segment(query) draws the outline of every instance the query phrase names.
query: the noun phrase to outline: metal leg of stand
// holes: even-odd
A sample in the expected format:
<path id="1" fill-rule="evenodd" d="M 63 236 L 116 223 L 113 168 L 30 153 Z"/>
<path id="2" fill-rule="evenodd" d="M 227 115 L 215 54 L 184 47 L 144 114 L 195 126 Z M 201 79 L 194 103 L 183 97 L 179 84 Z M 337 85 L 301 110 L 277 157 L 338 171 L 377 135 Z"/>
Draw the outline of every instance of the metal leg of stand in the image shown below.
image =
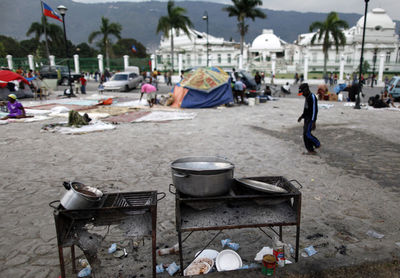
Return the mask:
<path id="1" fill-rule="evenodd" d="M 300 225 L 297 225 L 296 228 L 296 248 L 295 261 L 298 262 L 299 254 L 299 245 L 300 229 Z"/>
<path id="2" fill-rule="evenodd" d="M 152 262 L 153 270 L 152 268 L 153 278 L 156 278 L 156 247 L 157 249 L 156 242 L 156 226 L 157 218 L 156 220 L 157 214 L 157 208 L 153 208 L 151 209 L 152 217 Z"/>
<path id="3" fill-rule="evenodd" d="M 182 238 L 181 231 L 178 231 L 178 237 L 179 251 L 180 267 L 180 275 L 183 276 L 183 257 L 182 242 Z"/>
<path id="4" fill-rule="evenodd" d="M 283 239 L 282 226 L 279 226 L 279 238 L 281 242 Z"/>
<path id="5" fill-rule="evenodd" d="M 73 244 L 71 247 L 71 258 L 72 268 L 72 272 L 74 273 L 78 272 L 76 270 L 75 255 L 75 249 Z"/>
<path id="6" fill-rule="evenodd" d="M 65 269 L 63 253 L 63 248 L 62 246 L 58 246 L 59 255 L 60 267 L 61 274 L 61 278 L 65 278 L 66 277 L 65 273 Z"/>

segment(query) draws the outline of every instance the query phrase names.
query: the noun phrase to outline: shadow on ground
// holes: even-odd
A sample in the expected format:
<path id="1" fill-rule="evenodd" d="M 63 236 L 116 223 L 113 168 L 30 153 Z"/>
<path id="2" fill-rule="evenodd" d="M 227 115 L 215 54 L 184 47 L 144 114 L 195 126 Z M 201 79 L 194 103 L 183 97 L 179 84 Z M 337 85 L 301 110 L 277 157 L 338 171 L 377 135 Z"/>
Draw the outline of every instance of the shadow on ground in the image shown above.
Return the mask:
<path id="1" fill-rule="evenodd" d="M 400 144 L 396 144 L 366 133 L 348 128 L 342 124 L 340 125 L 327 125 L 315 131 L 314 135 L 320 139 L 321 143 L 321 148 L 318 155 L 330 166 L 341 168 L 353 175 L 361 175 L 373 180 L 383 187 L 388 187 L 397 192 L 400 192 L 399 184 L 400 176 L 400 171 L 396 171 L 400 166 Z M 281 132 L 264 128 L 259 126 L 249 125 L 254 130 L 282 140 L 290 141 L 303 146 L 302 133 L 302 127 L 291 128 Z"/>

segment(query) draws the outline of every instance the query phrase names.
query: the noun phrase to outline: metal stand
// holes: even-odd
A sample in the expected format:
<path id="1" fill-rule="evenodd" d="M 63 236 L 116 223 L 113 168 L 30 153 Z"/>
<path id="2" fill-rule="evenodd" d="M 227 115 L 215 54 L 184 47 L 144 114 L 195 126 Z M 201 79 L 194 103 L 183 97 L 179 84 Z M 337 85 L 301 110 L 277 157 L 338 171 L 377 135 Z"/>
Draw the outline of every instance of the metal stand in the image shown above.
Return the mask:
<path id="1" fill-rule="evenodd" d="M 285 182 L 285 186 L 289 192 L 288 194 L 275 195 L 261 194 L 248 194 L 253 192 L 239 192 L 247 194 L 241 195 L 231 195 L 218 197 L 196 198 L 181 194 L 178 192 L 175 193 L 176 213 L 176 228 L 178 236 L 181 275 L 183 275 L 184 266 L 183 257 L 183 243 L 191 236 L 194 231 L 206 231 L 215 230 L 219 232 L 202 248 L 199 254 L 209 246 L 223 230 L 231 229 L 252 228 L 258 228 L 266 235 L 271 238 L 262 228 L 267 226 L 278 236 L 280 240 L 283 240 L 283 226 L 296 226 L 295 261 L 297 262 L 299 258 L 299 246 L 300 230 L 301 208 L 301 193 L 292 183 L 279 176 Z M 275 202 L 276 205 L 267 206 L 256 204 L 257 201 L 262 202 Z M 210 205 L 210 208 L 199 210 L 193 209 L 200 204 L 203 205 Z M 182 233 L 189 232 L 185 239 L 182 240 Z M 259 177 L 258 180 L 263 182 L 267 177 Z M 234 184 L 233 189 L 238 189 L 238 184 Z M 273 229 L 275 226 L 279 228 L 278 232 Z"/>
<path id="2" fill-rule="evenodd" d="M 79 238 L 79 228 L 89 223 L 95 226 L 105 226 L 119 224 L 123 221 L 134 221 L 138 215 L 132 214 L 133 211 L 140 211 L 145 219 L 151 218 L 151 224 L 145 226 L 143 237 L 151 235 L 152 241 L 152 276 L 156 278 L 156 234 L 157 212 L 157 201 L 161 200 L 163 197 L 157 200 L 157 194 L 164 194 L 164 198 L 166 193 L 157 193 L 157 191 L 152 191 L 148 192 L 134 192 L 110 194 L 103 195 L 103 205 L 98 208 L 75 210 L 65 210 L 60 206 L 55 208 L 54 213 L 55 224 L 57 235 L 57 239 L 61 277 L 66 278 L 63 248 L 71 247 L 72 272 L 76 274 L 75 255 L 75 251 L 74 246 L 77 245 Z"/>

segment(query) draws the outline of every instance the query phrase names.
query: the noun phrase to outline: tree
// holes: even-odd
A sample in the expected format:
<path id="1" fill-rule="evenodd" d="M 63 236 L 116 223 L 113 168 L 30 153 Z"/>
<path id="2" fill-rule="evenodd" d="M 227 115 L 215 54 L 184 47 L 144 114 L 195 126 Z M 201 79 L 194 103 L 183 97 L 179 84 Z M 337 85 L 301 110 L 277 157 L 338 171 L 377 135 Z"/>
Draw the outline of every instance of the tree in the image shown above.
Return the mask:
<path id="1" fill-rule="evenodd" d="M 113 46 L 113 50 L 114 54 L 121 57 L 121 56 L 128 55 L 132 57 L 145 58 L 148 56 L 146 52 L 146 50 L 145 46 L 141 43 L 134 39 L 130 38 L 123 38 L 125 39 L 121 39 L 114 45 Z M 131 51 L 132 45 L 134 45 L 135 46 L 137 51 L 135 53 Z"/>
<path id="2" fill-rule="evenodd" d="M 0 41 L 3 45 L 7 54 L 7 55 L 11 55 L 14 57 L 23 57 L 22 53 L 21 52 L 21 48 L 19 42 L 14 39 L 13 38 L 2 35 L 0 35 Z"/>
<path id="3" fill-rule="evenodd" d="M 118 23 L 110 23 L 108 18 L 102 17 L 101 20 L 101 24 L 100 29 L 101 30 L 92 32 L 89 36 L 88 41 L 90 44 L 96 37 L 100 36 L 104 36 L 103 37 L 100 43 L 106 54 L 106 60 L 108 70 L 110 68 L 109 57 L 110 46 L 110 41 L 109 37 L 112 35 L 118 38 L 119 39 L 121 39 L 120 32 L 121 34 L 122 26 Z"/>
<path id="4" fill-rule="evenodd" d="M 36 38 L 32 38 L 32 39 L 20 41 L 20 45 L 22 54 L 22 56 L 26 57 L 27 55 L 36 53 L 36 52 L 38 48 L 39 42 Z"/>
<path id="5" fill-rule="evenodd" d="M 322 39 L 322 48 L 324 55 L 324 64 L 323 75 L 325 75 L 327 71 L 327 66 L 328 54 L 329 48 L 333 45 L 335 45 L 336 51 L 338 54 L 339 46 L 344 46 L 346 43 L 346 38 L 342 30 L 349 27 L 346 21 L 339 19 L 337 12 L 330 12 L 325 21 L 321 22 L 316 21 L 311 24 L 309 28 L 310 32 L 313 32 L 314 30 L 318 30 L 313 36 L 311 40 L 311 45 L 314 45 L 317 39 L 319 43 Z"/>
<path id="6" fill-rule="evenodd" d="M 163 16 L 159 19 L 156 32 L 158 33 L 161 32 L 163 33 L 165 38 L 169 38 L 171 35 L 171 59 L 172 71 L 174 68 L 174 62 L 173 64 L 174 56 L 173 29 L 178 30 L 182 30 L 190 38 L 189 28 L 193 26 L 192 22 L 190 21 L 189 17 L 185 16 L 186 11 L 183 7 L 175 6 L 174 0 L 169 0 L 167 6 L 167 16 Z"/>
<path id="7" fill-rule="evenodd" d="M 236 17 L 238 21 L 238 27 L 241 38 L 241 54 L 243 55 L 244 36 L 248 31 L 249 26 L 245 24 L 245 19 L 248 18 L 252 19 L 254 22 L 256 18 L 260 18 L 264 19 L 267 17 L 265 13 L 260 10 L 257 6 L 262 6 L 262 0 L 232 0 L 233 5 L 225 7 L 222 10 L 228 12 L 229 17 Z"/>
<path id="8" fill-rule="evenodd" d="M 79 55 L 80 57 L 84 58 L 88 58 L 96 56 L 97 51 L 93 48 L 91 47 L 86 43 L 81 43 L 77 45 L 76 46 L 76 51 Z"/>
<path id="9" fill-rule="evenodd" d="M 47 22 L 47 18 L 44 16 L 42 16 L 41 21 L 41 23 L 37 22 L 33 22 L 29 28 L 26 34 L 26 36 L 34 35 L 34 39 L 39 42 L 40 41 L 42 36 L 46 34 L 45 40 L 50 43 L 53 47 L 58 47 L 62 46 L 64 41 L 63 36 L 63 32 L 62 28 L 58 25 L 50 23 Z M 44 26 L 46 26 L 46 30 L 45 31 Z M 51 53 L 47 53 L 48 56 Z"/>

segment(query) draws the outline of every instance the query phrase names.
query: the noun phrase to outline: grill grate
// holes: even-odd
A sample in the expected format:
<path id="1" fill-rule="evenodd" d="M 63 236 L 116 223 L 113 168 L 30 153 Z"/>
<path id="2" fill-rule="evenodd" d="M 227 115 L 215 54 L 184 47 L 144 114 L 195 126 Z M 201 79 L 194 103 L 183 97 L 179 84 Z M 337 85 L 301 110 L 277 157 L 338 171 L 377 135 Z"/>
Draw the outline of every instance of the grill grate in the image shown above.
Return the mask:
<path id="1" fill-rule="evenodd" d="M 129 192 L 127 193 L 108 194 L 106 199 L 102 207 L 103 208 L 109 208 L 128 207 L 149 206 L 154 204 L 156 201 L 156 197 L 154 193 L 152 192 Z"/>

